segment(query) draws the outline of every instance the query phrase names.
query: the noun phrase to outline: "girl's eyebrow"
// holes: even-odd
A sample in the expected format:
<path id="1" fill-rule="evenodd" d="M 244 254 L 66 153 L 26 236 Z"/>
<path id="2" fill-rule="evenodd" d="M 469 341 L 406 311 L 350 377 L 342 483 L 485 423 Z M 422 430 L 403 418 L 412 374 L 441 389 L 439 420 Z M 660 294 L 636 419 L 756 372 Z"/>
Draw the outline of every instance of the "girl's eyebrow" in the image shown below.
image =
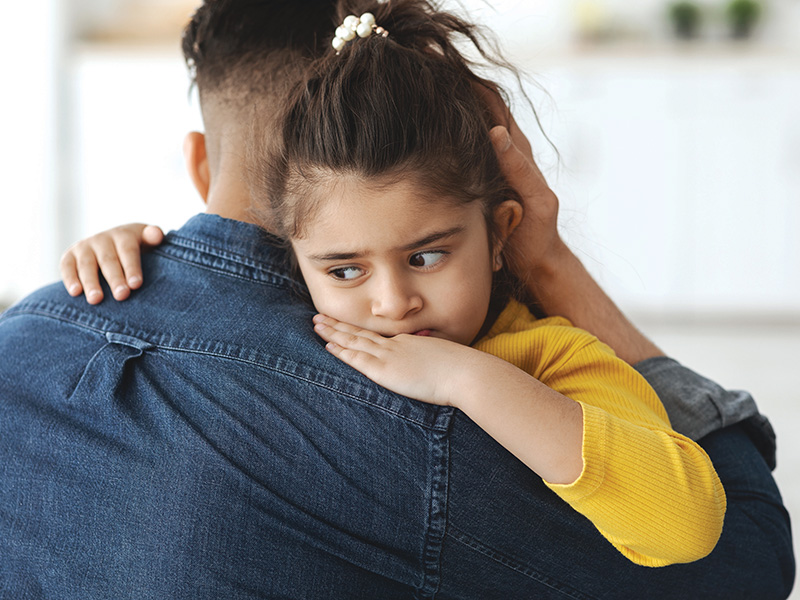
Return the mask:
<path id="1" fill-rule="evenodd" d="M 310 260 L 318 262 L 333 261 L 350 260 L 361 257 L 365 254 L 361 252 L 333 252 L 330 253 L 307 256 Z"/>
<path id="2" fill-rule="evenodd" d="M 404 251 L 410 251 L 458 234 L 464 231 L 465 226 L 455 226 L 448 229 L 429 234 L 424 237 L 399 247 L 397 250 Z M 358 251 L 352 252 L 334 252 L 309 256 L 308 259 L 318 262 L 333 261 L 350 260 L 363 257 L 366 253 Z"/>
<path id="3" fill-rule="evenodd" d="M 454 226 L 454 227 L 441 231 L 432 233 L 412 243 L 401 246 L 398 250 L 406 251 L 410 251 L 436 242 L 455 235 L 464 231 L 465 227 L 463 226 Z"/>

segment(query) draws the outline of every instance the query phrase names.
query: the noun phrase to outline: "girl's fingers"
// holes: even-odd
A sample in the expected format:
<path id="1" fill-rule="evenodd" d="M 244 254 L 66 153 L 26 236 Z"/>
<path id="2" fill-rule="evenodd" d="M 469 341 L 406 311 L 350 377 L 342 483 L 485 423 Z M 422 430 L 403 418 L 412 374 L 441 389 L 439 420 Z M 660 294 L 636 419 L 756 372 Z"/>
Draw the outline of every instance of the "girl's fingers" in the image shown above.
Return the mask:
<path id="1" fill-rule="evenodd" d="M 333 343 L 343 348 L 365 352 L 373 353 L 375 348 L 375 342 L 368 337 L 351 332 L 342 331 L 325 323 L 316 323 L 314 327 L 316 333 L 322 337 L 326 342 Z"/>
<path id="2" fill-rule="evenodd" d="M 104 295 L 100 285 L 98 271 L 98 266 L 94 251 L 81 245 L 77 245 L 72 251 L 77 267 L 78 278 L 85 294 L 86 300 L 89 304 L 97 304 L 103 300 Z"/>
<path id="3" fill-rule="evenodd" d="M 374 342 L 364 335 L 358 335 L 362 332 L 371 333 L 320 315 L 314 317 L 315 323 L 314 327 L 315 331 L 326 343 L 326 350 L 340 360 L 368 376 L 371 371 L 371 365 L 375 364 L 377 360 L 375 354 L 376 346 Z M 343 325 L 347 331 L 336 328 Z"/>
<path id="4" fill-rule="evenodd" d="M 143 244 L 150 246 L 157 246 L 163 241 L 164 237 L 163 231 L 160 227 L 153 225 L 146 225 L 142 231 L 141 238 Z"/>
<path id="5" fill-rule="evenodd" d="M 115 249 L 123 274 L 124 280 L 130 289 L 137 289 L 142 285 L 143 277 L 141 263 L 141 249 L 136 236 L 128 235 L 120 236 L 115 241 Z"/>
<path id="6" fill-rule="evenodd" d="M 98 267 L 108 283 L 116 300 L 124 300 L 129 297 L 131 289 L 139 288 L 143 281 L 141 262 L 142 247 L 154 247 L 164 240 L 164 232 L 157 226 L 134 223 L 117 227 L 74 244 L 62 257 L 60 264 L 60 271 L 63 282 L 69 294 L 76 296 L 84 292 L 88 303 L 95 304 L 101 302 L 104 296 L 100 283 Z"/>
<path id="7" fill-rule="evenodd" d="M 154 247 L 160 244 L 164 238 L 164 234 L 161 228 L 157 226 L 134 223 L 112 229 L 100 236 L 110 237 L 113 242 L 118 261 L 122 269 L 125 282 L 130 289 L 138 289 L 143 284 L 143 275 L 141 263 L 141 254 L 144 249 Z M 127 298 L 129 294 L 123 291 L 120 297 L 114 296 L 119 300 Z"/>
<path id="8" fill-rule="evenodd" d="M 333 342 L 328 342 L 325 349 L 335 356 L 340 360 L 362 372 L 363 373 L 368 368 L 368 364 L 371 360 L 375 360 L 375 357 L 367 353 L 350 348 L 343 347 Z"/>
<path id="9" fill-rule="evenodd" d="M 386 339 L 381 335 L 370 330 L 359 327 L 348 323 L 342 322 L 322 314 L 318 314 L 313 317 L 314 324 L 322 324 L 332 328 L 336 331 L 371 340 L 376 343 Z"/>
<path id="10" fill-rule="evenodd" d="M 109 286 L 115 299 L 118 300 L 125 300 L 130 294 L 130 289 L 126 281 L 125 276 L 116 247 L 112 238 L 108 236 L 100 236 L 93 238 L 92 248 L 101 271 Z M 80 278 L 83 280 L 82 273 Z"/>
<path id="11" fill-rule="evenodd" d="M 336 320 L 323 315 L 317 315 L 313 318 L 315 331 L 327 342 L 331 342 L 343 348 L 373 354 L 387 339 L 374 332 L 345 323 Z"/>
<path id="12" fill-rule="evenodd" d="M 69 294 L 74 297 L 79 295 L 83 290 L 78 276 L 77 265 L 75 257 L 70 248 L 62 257 L 60 261 L 59 268 L 62 281 Z"/>

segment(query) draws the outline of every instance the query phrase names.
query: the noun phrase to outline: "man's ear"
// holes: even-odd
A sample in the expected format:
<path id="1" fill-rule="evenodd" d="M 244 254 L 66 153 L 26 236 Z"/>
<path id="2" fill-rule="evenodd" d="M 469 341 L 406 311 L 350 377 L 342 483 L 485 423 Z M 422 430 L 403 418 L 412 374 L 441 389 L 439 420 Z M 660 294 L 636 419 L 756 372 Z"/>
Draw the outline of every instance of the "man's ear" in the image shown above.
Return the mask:
<path id="1" fill-rule="evenodd" d="M 186 167 L 190 177 L 194 185 L 204 202 L 207 202 L 208 194 L 210 186 L 210 174 L 204 134 L 194 131 L 187 134 L 184 141 L 183 150 Z"/>
<path id="2" fill-rule="evenodd" d="M 502 256 L 502 252 L 509 237 L 521 222 L 523 217 L 523 209 L 520 203 L 514 200 L 506 200 L 495 208 L 493 212 L 495 238 L 493 241 L 493 271 L 499 271 L 503 265 Z"/>

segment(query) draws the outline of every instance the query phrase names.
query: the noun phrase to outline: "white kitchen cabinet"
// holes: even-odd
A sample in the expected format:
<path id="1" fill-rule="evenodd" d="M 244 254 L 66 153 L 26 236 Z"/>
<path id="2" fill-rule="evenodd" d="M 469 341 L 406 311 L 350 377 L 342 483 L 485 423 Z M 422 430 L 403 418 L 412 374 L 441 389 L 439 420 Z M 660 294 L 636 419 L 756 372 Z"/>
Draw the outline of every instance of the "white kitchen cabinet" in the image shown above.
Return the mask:
<path id="1" fill-rule="evenodd" d="M 562 229 L 587 265 L 625 309 L 640 315 L 782 315 L 800 319 L 800 190 L 800 61 L 787 54 L 651 50 L 644 52 L 581 52 L 528 60 L 554 102 L 533 95 L 548 132 L 562 155 L 561 165 L 546 172 L 562 203 Z M 131 220 L 154 222 L 173 228 L 203 207 L 184 173 L 180 149 L 184 133 L 201 127 L 196 103 L 188 102 L 185 71 L 177 48 L 134 52 L 91 47 L 79 53 L 77 63 L 76 188 L 81 236 Z M 552 156 L 541 153 L 543 164 L 553 166 Z M 530 117 L 524 117 L 526 131 L 533 131 Z"/>
<path id="2" fill-rule="evenodd" d="M 555 110 L 544 102 L 548 131 L 562 155 L 562 167 L 548 174 L 562 201 L 562 230 L 604 285 L 623 306 L 637 313 L 708 316 L 743 313 L 800 316 L 800 147 L 800 61 L 785 55 L 749 56 L 734 52 L 711 54 L 581 56 L 564 58 L 540 69 L 542 81 L 555 100 Z"/>

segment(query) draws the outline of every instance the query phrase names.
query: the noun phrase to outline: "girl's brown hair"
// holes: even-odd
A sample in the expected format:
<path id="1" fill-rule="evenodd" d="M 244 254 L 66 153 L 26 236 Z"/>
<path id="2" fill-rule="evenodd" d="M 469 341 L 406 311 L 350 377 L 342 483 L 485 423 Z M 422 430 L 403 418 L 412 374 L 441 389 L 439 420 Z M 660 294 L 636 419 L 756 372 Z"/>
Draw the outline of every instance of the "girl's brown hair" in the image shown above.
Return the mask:
<path id="1" fill-rule="evenodd" d="M 465 203 L 481 200 L 490 230 L 492 209 L 506 199 L 516 197 L 501 174 L 489 135 L 494 119 L 484 99 L 489 94 L 503 94 L 499 86 L 478 76 L 472 63 L 455 44 L 466 41 L 486 63 L 511 69 L 510 65 L 486 52 L 485 43 L 475 26 L 425 0 L 391 0 L 385 3 L 365 0 L 339 1 L 336 23 L 331 24 L 330 39 L 347 14 L 373 13 L 377 24 L 389 32 L 388 38 L 377 35 L 352 40 L 338 53 L 332 48 L 311 64 L 305 76 L 290 95 L 282 123 L 280 150 L 257 169 L 256 197 L 269 197 L 272 228 L 287 239 L 303 236 L 303 225 L 325 198 L 314 191 L 337 178 L 351 175 L 377 187 L 408 177 L 435 197 Z"/>

